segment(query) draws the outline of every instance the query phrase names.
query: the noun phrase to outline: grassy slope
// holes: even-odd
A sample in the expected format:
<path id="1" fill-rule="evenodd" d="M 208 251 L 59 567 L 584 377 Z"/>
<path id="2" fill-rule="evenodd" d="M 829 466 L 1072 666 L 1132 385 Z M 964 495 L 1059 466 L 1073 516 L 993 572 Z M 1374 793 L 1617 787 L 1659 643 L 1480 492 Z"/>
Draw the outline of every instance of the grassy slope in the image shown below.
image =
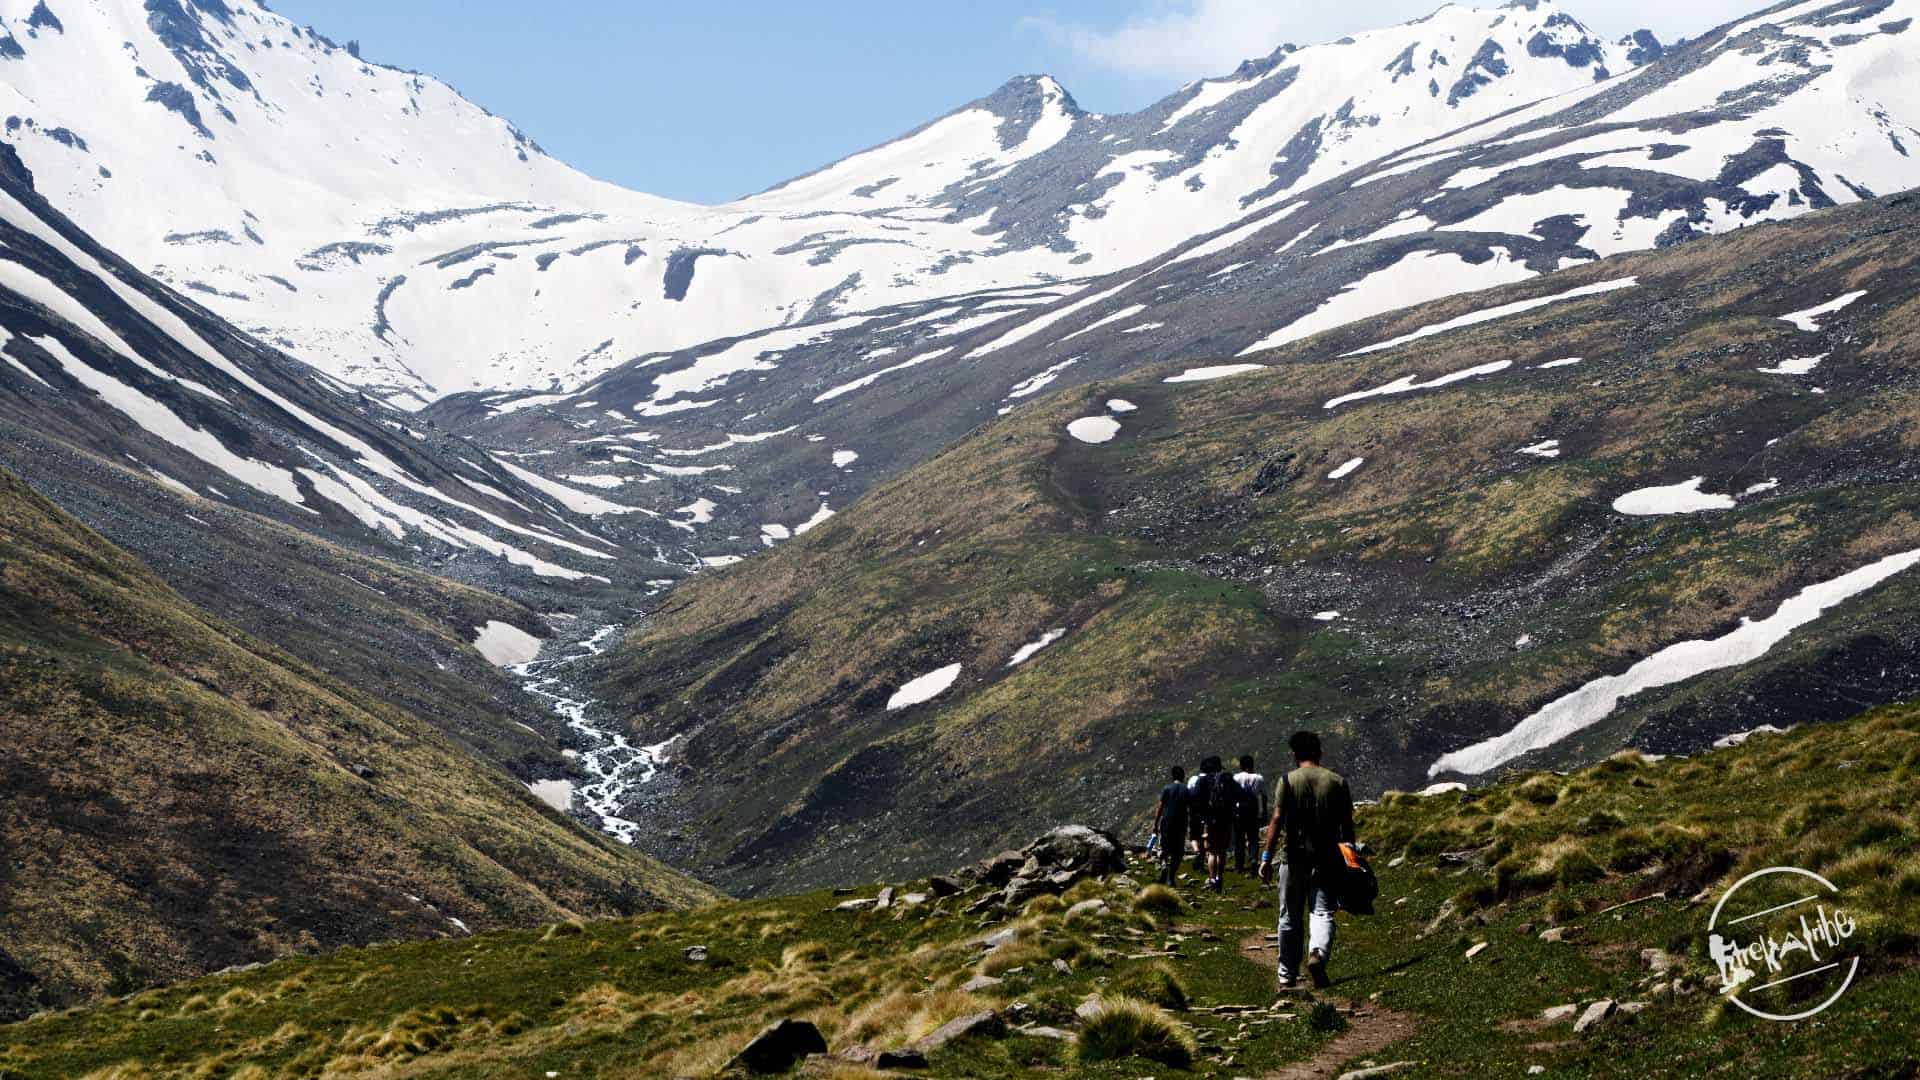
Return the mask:
<path id="1" fill-rule="evenodd" d="M 873 866 L 876 845 L 924 871 L 1017 836 L 1031 813 L 1134 825 L 1139 811 L 1112 794 L 1200 742 L 1275 755 L 1298 718 L 1333 731 L 1364 790 L 1411 785 L 1441 752 L 1503 730 L 1547 700 L 1678 639 L 1715 635 L 1809 584 L 1920 543 L 1920 298 L 1913 243 L 1920 207 L 1905 196 L 1602 263 L 1497 292 L 1455 298 L 1325 334 L 1259 357 L 1278 371 L 1169 387 L 1166 368 L 1028 404 L 876 491 L 805 538 L 686 587 L 606 665 L 603 694 L 646 720 L 648 734 L 689 733 L 675 749 L 686 772 L 705 778 L 685 800 L 716 880 L 745 890 L 824 884 Z M 1834 716 L 1920 689 L 1920 583 L 1902 578 L 1828 615 L 1756 663 L 1641 699 L 1536 762 L 1591 762 L 1624 744 L 1687 750 L 1757 722 Z M 1732 492 L 1777 476 L 1781 487 L 1722 514 L 1630 519 L 1608 508 L 1621 492 L 1696 475 Z M 1342 353 L 1493 304 L 1633 275 L 1642 284 L 1361 357 Z M 1331 398 L 1414 374 L 1428 378 L 1502 359 L 1510 370 L 1437 390 L 1323 408 Z M 888 714 L 885 699 L 905 680 L 954 661 L 966 664 L 960 683 L 931 706 Z M 1087 447 L 1062 430 L 1115 396 L 1137 404 L 1114 443 Z M 1774 317 L 1858 289 L 1869 294 L 1814 337 Z M 1016 670 L 1005 665 L 1015 648 L 1058 626 L 1069 635 Z M 1817 376 L 1777 377 L 1753 369 L 1825 350 Z M 1515 451 L 1553 437 L 1563 456 L 1545 461 Z M 1325 474 L 1356 455 L 1367 464 L 1339 484 Z M 1584 363 L 1542 371 L 1538 364 L 1572 355 Z"/>
<path id="2" fill-rule="evenodd" d="M 1912 900 L 1920 894 L 1920 827 L 1910 794 L 1920 775 L 1920 707 L 1905 705 L 1704 755 L 1656 762 L 1629 754 L 1571 775 L 1529 774 L 1466 795 L 1396 796 L 1361 812 L 1361 832 L 1380 848 L 1381 915 L 1342 919 L 1332 1000 L 1362 1008 L 1349 1022 L 1368 1026 L 1380 1006 L 1413 1016 L 1414 1032 L 1368 1059 L 1421 1062 L 1407 1077 L 1520 1075 L 1537 1063 L 1556 1076 L 1714 1075 L 1816 1077 L 1909 1075 L 1916 1064 L 1909 1023 L 1920 1003 Z M 883 912 L 845 913 L 824 893 L 445 941 L 353 949 L 136 995 L 123 1001 L 0 1029 L 0 1074 L 10 1078 L 377 1075 L 407 1077 L 708 1075 L 766 1021 L 792 1015 L 818 1022 L 834 1047 L 901 1045 L 951 1016 L 986 1007 L 1066 1029 L 1087 993 L 1142 986 L 1145 967 L 1166 962 L 1194 1002 L 1178 1019 L 1201 1039 L 1200 1075 L 1251 1076 L 1328 1050 L 1328 1038 L 1292 1006 L 1283 1015 L 1214 1013 L 1215 1006 L 1267 1006 L 1272 1000 L 1268 959 L 1239 945 L 1272 925 L 1262 894 L 1238 877 L 1222 899 L 1184 887 L 1187 911 L 1154 919 L 1131 910 L 1125 885 L 1082 885 L 1069 899 L 1104 896 L 1113 912 L 1068 923 L 1050 900 L 1018 917 L 1016 943 L 985 959 L 974 941 L 1001 921 L 958 913 L 973 897 Z M 1820 870 L 1837 880 L 1861 922 L 1862 973 L 1845 998 L 1814 1021 L 1776 1025 L 1719 1004 L 1704 947 L 1711 896 L 1749 868 L 1781 863 Z M 1072 1063 L 1072 1043 L 1020 1036 L 959 1044 L 931 1055 L 934 1077 L 1098 1076 L 1168 1076 L 1168 1067 L 1136 1058 L 1088 1066 Z M 1648 1012 L 1583 1035 L 1534 1021 L 1543 1008 L 1604 997 L 1649 1001 Z M 1651 978 L 1640 957 L 1643 948 L 1667 948 L 1682 957 L 1682 970 Z M 1578 943 L 1542 942 L 1538 927 L 1580 926 Z M 976 995 L 956 988 L 982 971 L 1006 980 Z M 1660 995 L 1649 984 L 1677 980 L 1688 989 Z M 708 946 L 705 963 L 688 963 L 685 948 Z M 1141 957 L 1173 948 L 1175 960 Z"/>
<path id="3" fill-rule="evenodd" d="M 9 800 L 0 832 L 0 959 L 8 1011 L 319 947 L 451 932 L 450 916 L 480 926 L 534 922 L 562 915 L 693 903 L 712 895 L 705 888 L 552 815 L 515 783 L 422 722 L 194 609 L 137 562 L 0 471 L 0 684 L 9 688 L 0 712 L 0 768 Z"/>

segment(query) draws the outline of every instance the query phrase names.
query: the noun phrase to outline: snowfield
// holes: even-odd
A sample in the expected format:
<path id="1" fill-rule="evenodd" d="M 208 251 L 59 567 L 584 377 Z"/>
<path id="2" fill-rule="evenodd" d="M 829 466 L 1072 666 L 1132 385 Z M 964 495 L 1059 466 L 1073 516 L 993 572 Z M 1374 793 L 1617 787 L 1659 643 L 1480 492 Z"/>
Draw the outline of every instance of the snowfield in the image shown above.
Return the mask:
<path id="1" fill-rule="evenodd" d="M 474 628 L 476 634 L 472 646 L 495 667 L 509 668 L 530 662 L 537 657 L 542 647 L 541 639 L 508 623 L 490 619 L 484 626 Z"/>
<path id="2" fill-rule="evenodd" d="M 1705 493 L 1700 490 L 1706 478 L 1698 476 L 1677 484 L 1636 489 L 1618 497 L 1612 505 L 1615 512 L 1633 516 L 1657 516 L 1694 513 L 1730 509 L 1736 505 L 1735 497 L 1728 495 Z"/>
<path id="3" fill-rule="evenodd" d="M 931 701 L 951 688 L 962 671 L 962 664 L 956 663 L 938 669 L 913 679 L 901 686 L 890 698 L 886 705 L 887 711 L 895 711 Z"/>
<path id="4" fill-rule="evenodd" d="M 1750 620 L 1720 638 L 1681 642 L 1656 652 L 1619 675 L 1601 677 L 1552 702 L 1504 734 L 1443 755 L 1428 769 L 1429 777 L 1449 772 L 1473 775 L 1486 773 L 1528 752 L 1548 747 L 1606 719 L 1623 700 L 1644 691 L 1680 683 L 1707 672 L 1742 665 L 1760 658 L 1798 628 L 1814 621 L 1827 611 L 1920 563 L 1920 549 L 1888 556 L 1839 577 L 1808 586 L 1781 604 L 1774 614 L 1758 621 Z"/>

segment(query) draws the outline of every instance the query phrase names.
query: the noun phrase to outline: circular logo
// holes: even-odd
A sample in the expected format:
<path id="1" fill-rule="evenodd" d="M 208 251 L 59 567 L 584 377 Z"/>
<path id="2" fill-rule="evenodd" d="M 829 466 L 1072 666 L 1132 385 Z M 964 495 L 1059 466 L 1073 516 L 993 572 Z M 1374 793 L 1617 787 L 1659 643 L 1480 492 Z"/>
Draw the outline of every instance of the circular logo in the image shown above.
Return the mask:
<path id="1" fill-rule="evenodd" d="M 1828 1008 L 1846 992 L 1859 968 L 1860 956 L 1847 945 L 1858 923 L 1841 903 L 1837 886 L 1817 873 L 1794 867 L 1771 867 L 1753 872 L 1733 884 L 1714 906 L 1709 925 L 1709 955 L 1718 968 L 1722 994 L 1747 1013 L 1769 1020 L 1790 1021 L 1808 1018 Z M 1797 1006 L 1816 998 L 1818 1003 L 1802 1009 Z"/>

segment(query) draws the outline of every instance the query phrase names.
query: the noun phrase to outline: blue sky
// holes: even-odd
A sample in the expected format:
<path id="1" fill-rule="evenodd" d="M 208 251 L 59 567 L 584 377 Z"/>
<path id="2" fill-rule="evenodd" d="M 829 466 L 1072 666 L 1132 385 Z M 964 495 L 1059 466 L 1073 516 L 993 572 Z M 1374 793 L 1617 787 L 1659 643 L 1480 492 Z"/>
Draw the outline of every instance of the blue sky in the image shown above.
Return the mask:
<path id="1" fill-rule="evenodd" d="M 341 41 L 358 39 L 366 58 L 436 74 L 476 102 L 512 120 L 556 156 L 603 179 L 664 196 L 710 203 L 748 194 L 904 132 L 1025 73 L 1053 73 L 1087 110 L 1113 112 L 1138 109 L 1195 77 L 1226 73 L 1243 57 L 1265 54 L 1284 40 L 1304 44 L 1424 15 L 1438 0 L 1063 0 L 1043 5 L 990 0 L 935 4 L 872 0 L 736 0 L 703 4 L 655 0 L 564 0 L 553 5 L 501 0 L 273 0 L 275 10 Z M 1649 25 L 1666 40 L 1698 32 L 1764 5 L 1762 0 L 1561 0 L 1563 8 L 1608 37 Z"/>

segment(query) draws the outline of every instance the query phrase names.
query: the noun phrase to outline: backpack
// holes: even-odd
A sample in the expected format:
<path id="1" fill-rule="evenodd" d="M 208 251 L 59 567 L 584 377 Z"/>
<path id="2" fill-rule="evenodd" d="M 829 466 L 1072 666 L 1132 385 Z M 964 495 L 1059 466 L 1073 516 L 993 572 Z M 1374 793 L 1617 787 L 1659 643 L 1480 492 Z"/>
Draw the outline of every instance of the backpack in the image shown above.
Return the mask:
<path id="1" fill-rule="evenodd" d="M 1341 858 L 1337 891 L 1339 908 L 1356 915 L 1372 915 L 1379 890 L 1377 878 L 1365 858 L 1356 851 L 1353 845 L 1343 843 L 1338 846 Z"/>
<path id="2" fill-rule="evenodd" d="M 1204 773 L 1200 794 L 1203 812 L 1209 820 L 1220 822 L 1231 821 L 1236 815 L 1244 790 L 1224 772 Z"/>

